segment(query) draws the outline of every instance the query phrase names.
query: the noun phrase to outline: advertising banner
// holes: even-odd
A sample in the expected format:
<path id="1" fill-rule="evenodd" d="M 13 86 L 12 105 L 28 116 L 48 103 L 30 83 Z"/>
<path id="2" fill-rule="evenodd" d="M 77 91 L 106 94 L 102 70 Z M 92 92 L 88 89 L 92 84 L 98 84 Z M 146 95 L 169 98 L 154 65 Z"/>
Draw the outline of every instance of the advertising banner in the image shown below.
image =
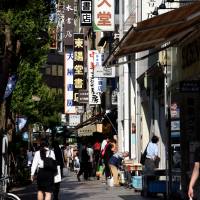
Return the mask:
<path id="1" fill-rule="evenodd" d="M 79 103 L 82 104 L 87 104 L 89 101 L 89 95 L 88 90 L 79 90 Z"/>
<path id="2" fill-rule="evenodd" d="M 94 78 L 94 91 L 98 93 L 102 93 L 102 92 L 106 91 L 106 80 L 108 79 L 104 78 Z M 99 68 L 102 67 L 102 64 L 104 60 L 104 54 L 98 53 L 97 52 L 94 56 L 94 71 Z"/>
<path id="3" fill-rule="evenodd" d="M 74 70 L 74 102 L 77 102 L 78 104 L 78 98 L 79 90 L 84 88 L 84 34 L 76 33 L 74 35 Z"/>
<path id="4" fill-rule="evenodd" d="M 82 27 L 84 26 L 91 27 L 92 25 L 92 0 L 81 0 L 80 13 L 80 23 Z"/>
<path id="5" fill-rule="evenodd" d="M 49 28 L 50 41 L 51 39 L 50 45 L 50 49 L 57 49 L 57 29 L 56 24 L 52 26 Z"/>
<path id="6" fill-rule="evenodd" d="M 94 31 L 114 31 L 114 6 L 115 8 L 114 0 L 94 0 L 94 22 L 93 27 Z"/>
<path id="7" fill-rule="evenodd" d="M 64 61 L 65 69 L 65 75 L 64 79 L 65 85 L 64 84 L 65 91 L 64 96 L 65 94 L 65 105 L 64 103 L 65 110 L 65 114 L 75 113 L 75 108 L 73 100 L 74 91 L 73 93 L 74 88 L 73 81 L 73 73 L 74 75 L 73 66 L 73 53 L 72 51 L 67 53 L 64 55 L 65 63 Z"/>
<path id="8" fill-rule="evenodd" d="M 68 0 L 67 2 L 66 0 L 64 11 L 64 45 L 71 46 L 73 46 L 73 40 L 74 24 L 74 0 Z"/>
<path id="9" fill-rule="evenodd" d="M 89 97 L 89 103 L 90 105 L 101 104 L 100 92 L 99 94 L 99 92 L 95 92 L 95 80 L 94 76 L 95 60 L 95 54 L 98 54 L 98 51 L 96 50 L 89 50 L 88 53 L 88 81 Z"/>
<path id="10" fill-rule="evenodd" d="M 74 114 L 70 114 L 69 117 L 69 126 L 73 127 L 78 125 L 79 123 L 80 125 L 80 115 Z"/>
<path id="11" fill-rule="evenodd" d="M 11 75 L 8 79 L 8 80 L 5 92 L 4 97 L 5 100 L 9 95 L 10 97 L 10 95 L 13 91 L 16 85 L 17 79 L 16 75 Z"/>

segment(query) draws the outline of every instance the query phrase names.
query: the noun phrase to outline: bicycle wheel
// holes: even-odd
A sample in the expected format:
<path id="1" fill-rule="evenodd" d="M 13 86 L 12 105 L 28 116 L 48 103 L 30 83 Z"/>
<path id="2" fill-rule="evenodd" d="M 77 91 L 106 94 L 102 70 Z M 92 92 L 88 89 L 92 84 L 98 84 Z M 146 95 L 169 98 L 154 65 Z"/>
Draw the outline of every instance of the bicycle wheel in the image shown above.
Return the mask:
<path id="1" fill-rule="evenodd" d="M 6 198 L 5 196 L 5 200 L 20 200 L 20 198 L 16 195 L 11 193 L 7 193 Z"/>

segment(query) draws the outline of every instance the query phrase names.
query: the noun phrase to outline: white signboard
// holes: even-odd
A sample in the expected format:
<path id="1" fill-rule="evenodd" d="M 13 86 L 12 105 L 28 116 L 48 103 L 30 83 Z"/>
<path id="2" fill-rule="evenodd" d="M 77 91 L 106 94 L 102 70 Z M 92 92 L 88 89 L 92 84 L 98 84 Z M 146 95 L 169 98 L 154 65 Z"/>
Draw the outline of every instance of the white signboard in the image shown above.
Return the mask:
<path id="1" fill-rule="evenodd" d="M 89 100 L 89 104 L 101 104 L 100 94 L 99 92 L 95 92 L 95 80 L 94 76 L 95 60 L 95 54 L 99 53 L 98 52 L 97 50 L 89 50 L 88 53 L 88 90 Z"/>
<path id="2" fill-rule="evenodd" d="M 77 124 L 80 124 L 80 115 L 72 114 L 70 114 L 69 117 L 69 126 L 73 126 L 72 127 L 79 125 Z"/>
<path id="3" fill-rule="evenodd" d="M 106 91 L 106 78 L 94 78 L 94 90 L 95 92 L 99 92 L 101 93 L 105 91 Z M 100 67 L 102 67 L 102 64 L 104 60 L 104 54 L 98 53 L 94 55 L 94 70 Z"/>
<path id="4" fill-rule="evenodd" d="M 114 31 L 114 6 L 115 8 L 114 0 L 94 0 L 94 22 L 93 27 L 94 31 Z"/>
<path id="5" fill-rule="evenodd" d="M 116 77 L 115 69 L 116 69 L 115 67 L 105 68 L 107 67 L 99 66 L 101 67 L 96 67 L 94 71 L 94 77 L 101 78 L 112 78 Z"/>
<path id="6" fill-rule="evenodd" d="M 65 113 L 68 114 L 72 113 L 76 113 L 75 106 L 73 104 L 73 90 L 74 86 L 73 79 L 73 52 L 69 53 L 66 53 L 65 56 L 65 74 L 65 78 L 64 76 L 65 82 Z"/>

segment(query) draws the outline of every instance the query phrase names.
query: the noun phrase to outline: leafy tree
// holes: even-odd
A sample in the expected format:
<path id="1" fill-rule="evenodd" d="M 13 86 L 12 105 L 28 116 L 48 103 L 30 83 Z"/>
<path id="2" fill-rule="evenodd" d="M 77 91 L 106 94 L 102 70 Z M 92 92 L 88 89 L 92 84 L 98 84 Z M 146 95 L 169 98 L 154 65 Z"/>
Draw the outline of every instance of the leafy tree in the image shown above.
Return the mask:
<path id="1" fill-rule="evenodd" d="M 45 126 L 49 126 L 50 122 L 58 123 L 58 115 L 54 104 L 55 102 L 55 97 L 47 86 L 43 84 L 42 78 L 39 72 L 39 68 L 46 62 L 50 39 L 48 33 L 49 23 L 49 16 L 54 10 L 54 2 L 51 0 L 2 0 L 0 3 L 0 66 L 2 66 L 0 69 L 0 106 L 3 99 L 3 97 L 9 73 L 17 73 L 18 79 L 17 85 L 12 97 L 11 110 L 16 113 L 27 116 L 32 123 L 37 121 L 45 123 Z M 40 97 L 40 101 L 36 102 L 31 99 L 33 95 Z"/>
<path id="2" fill-rule="evenodd" d="M 42 77 L 39 71 L 39 67 L 33 67 L 31 68 L 29 63 L 24 62 L 20 64 L 19 73 L 19 79 L 16 87 L 13 93 L 11 107 L 12 112 L 22 115 L 28 116 L 29 123 L 39 122 L 43 124 L 45 128 L 46 128 L 60 124 L 60 119 L 58 111 L 61 109 L 57 103 L 54 93 L 43 83 Z M 33 96 L 39 97 L 39 101 L 34 101 Z"/>
<path id="3" fill-rule="evenodd" d="M 0 49 L 0 64 L 2 67 L 0 71 L 0 98 L 2 102 L 2 100 L 6 85 L 9 74 L 17 71 L 18 66 L 21 60 L 25 60 L 30 63 L 30 66 L 35 63 L 41 62 L 45 61 L 40 58 L 45 55 L 48 48 L 49 38 L 48 34 L 49 18 L 51 11 L 52 4 L 50 0 L 2 0 L 0 3 L 0 42 L 1 40 Z"/>

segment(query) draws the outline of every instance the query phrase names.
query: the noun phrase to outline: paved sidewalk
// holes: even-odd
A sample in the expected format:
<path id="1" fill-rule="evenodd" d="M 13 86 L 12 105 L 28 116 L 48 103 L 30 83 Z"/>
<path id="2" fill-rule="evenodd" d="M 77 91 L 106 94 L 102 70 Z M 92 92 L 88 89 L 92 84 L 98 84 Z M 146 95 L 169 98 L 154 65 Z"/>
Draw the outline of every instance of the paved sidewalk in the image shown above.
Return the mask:
<path id="1" fill-rule="evenodd" d="M 73 200 L 126 200 L 148 200 L 153 199 L 151 198 L 145 198 L 140 196 L 140 193 L 134 191 L 134 189 L 127 188 L 122 186 L 120 187 L 110 187 L 105 184 L 103 184 L 101 180 L 94 180 L 77 182 L 76 176 L 72 171 L 68 176 L 64 177 L 61 184 L 60 195 L 60 200 L 66 200 L 64 199 Z M 33 184 L 26 187 L 17 188 L 13 189 L 13 193 L 17 194 L 21 199 L 22 200 L 36 200 L 36 184 Z M 163 198 L 156 197 L 158 198 L 153 198 L 155 200 L 160 200 Z"/>

